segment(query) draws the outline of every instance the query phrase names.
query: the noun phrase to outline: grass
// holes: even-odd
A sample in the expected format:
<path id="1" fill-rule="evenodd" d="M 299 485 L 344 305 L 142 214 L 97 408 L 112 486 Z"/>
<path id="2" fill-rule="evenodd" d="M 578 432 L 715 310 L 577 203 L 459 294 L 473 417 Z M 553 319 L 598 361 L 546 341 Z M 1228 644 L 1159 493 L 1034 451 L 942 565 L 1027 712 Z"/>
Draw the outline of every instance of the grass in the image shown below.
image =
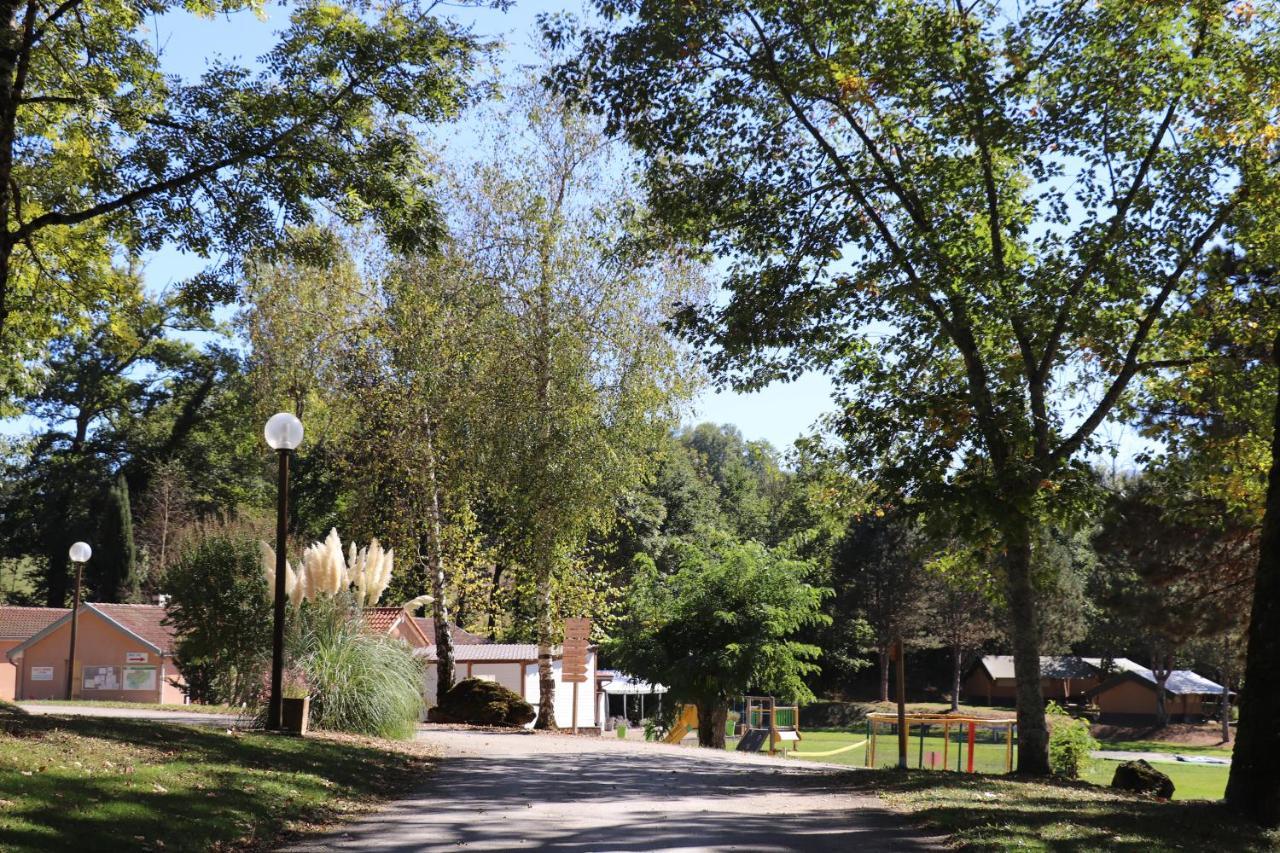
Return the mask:
<path id="1" fill-rule="evenodd" d="M 0 706 L 0 849 L 9 853 L 87 849 L 98 851 L 234 851 L 267 849 L 297 831 L 322 825 L 411 787 L 430 765 L 421 748 L 346 736 L 295 738 L 258 734 L 228 734 L 220 730 L 136 720 L 25 715 Z"/>
<path id="2" fill-rule="evenodd" d="M 113 701 L 75 700 L 23 700 L 20 705 L 83 706 L 94 707 L 124 708 L 142 710 L 156 710 L 192 713 L 205 713 L 238 716 L 245 710 L 236 706 L 222 705 L 145 703 Z"/>
<path id="3" fill-rule="evenodd" d="M 865 745 L 830 756 L 820 755 L 806 756 L 806 753 L 821 753 L 858 743 L 866 739 L 865 731 L 803 730 L 800 744 L 786 743 L 790 758 L 861 767 L 865 766 L 867 749 Z M 964 764 L 967 760 L 967 743 L 963 742 L 963 733 L 952 732 L 950 747 L 946 746 L 940 732 L 935 728 L 931 734 L 923 739 L 923 750 L 918 730 L 912 733 L 908 743 L 908 758 L 910 766 L 914 768 L 923 763 L 927 768 L 931 763 L 940 770 L 945 758 L 949 769 L 956 769 L 957 758 Z M 981 772 L 1004 772 L 1006 765 L 1006 748 L 1004 743 L 979 742 L 975 743 L 975 769 Z M 888 767 L 897 763 L 897 735 L 881 732 L 877 739 L 875 762 L 878 767 Z M 726 744 L 731 749 L 736 748 L 736 740 Z"/>
<path id="4" fill-rule="evenodd" d="M 1223 765 L 1203 765 L 1169 762 L 1158 762 L 1151 765 L 1169 776 L 1175 787 L 1173 799 L 1178 800 L 1198 799 L 1219 800 L 1224 796 L 1230 767 Z M 1104 786 L 1109 785 L 1119 761 L 1109 759 L 1095 760 L 1083 778 L 1087 781 Z"/>
<path id="5" fill-rule="evenodd" d="M 915 771 L 872 770 L 847 774 L 853 788 L 878 795 L 929 831 L 949 834 L 958 848 L 973 851 L 1124 851 L 1136 853 L 1206 849 L 1228 849 L 1236 853 L 1280 850 L 1280 834 L 1266 833 L 1234 816 L 1220 804 L 1201 801 L 1167 803 L 1125 795 L 1080 782 L 1025 780 L 1014 777 Z"/>

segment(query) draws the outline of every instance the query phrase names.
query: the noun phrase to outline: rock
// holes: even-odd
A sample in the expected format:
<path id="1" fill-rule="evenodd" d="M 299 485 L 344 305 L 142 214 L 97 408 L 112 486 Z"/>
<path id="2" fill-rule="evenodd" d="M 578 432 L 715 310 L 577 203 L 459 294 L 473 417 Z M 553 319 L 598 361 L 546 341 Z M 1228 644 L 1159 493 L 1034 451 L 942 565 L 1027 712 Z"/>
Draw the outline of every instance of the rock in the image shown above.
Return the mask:
<path id="1" fill-rule="evenodd" d="M 1116 789 L 1151 795 L 1165 799 L 1172 798 L 1175 788 L 1171 778 L 1155 768 L 1144 759 L 1121 763 L 1116 769 L 1110 786 Z"/>
<path id="2" fill-rule="evenodd" d="M 533 707 L 514 692 L 492 681 L 472 678 L 460 681 L 448 692 L 439 706 L 433 710 L 431 716 L 434 721 L 479 725 L 520 726 L 532 721 L 536 715 Z"/>

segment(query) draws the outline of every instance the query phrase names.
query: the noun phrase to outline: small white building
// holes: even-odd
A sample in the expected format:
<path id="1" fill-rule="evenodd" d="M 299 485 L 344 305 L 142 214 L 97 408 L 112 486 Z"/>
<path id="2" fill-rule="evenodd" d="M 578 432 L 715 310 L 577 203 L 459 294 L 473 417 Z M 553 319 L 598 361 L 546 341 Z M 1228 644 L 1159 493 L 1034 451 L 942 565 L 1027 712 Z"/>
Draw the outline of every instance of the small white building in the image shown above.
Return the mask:
<path id="1" fill-rule="evenodd" d="M 477 678 L 494 681 L 518 694 L 537 710 L 539 693 L 538 672 L 538 647 L 534 644 L 486 644 L 454 645 L 456 679 Z M 596 647 L 588 648 L 586 680 L 577 684 L 577 724 L 579 728 L 599 728 L 601 721 L 597 714 Z M 553 651 L 553 674 L 555 681 L 555 708 L 556 722 L 562 729 L 573 725 L 574 684 L 562 680 L 562 649 L 556 646 Z M 433 706 L 436 694 L 436 645 L 415 650 L 415 654 L 426 657 L 429 662 L 424 674 L 424 692 L 429 706 Z"/>

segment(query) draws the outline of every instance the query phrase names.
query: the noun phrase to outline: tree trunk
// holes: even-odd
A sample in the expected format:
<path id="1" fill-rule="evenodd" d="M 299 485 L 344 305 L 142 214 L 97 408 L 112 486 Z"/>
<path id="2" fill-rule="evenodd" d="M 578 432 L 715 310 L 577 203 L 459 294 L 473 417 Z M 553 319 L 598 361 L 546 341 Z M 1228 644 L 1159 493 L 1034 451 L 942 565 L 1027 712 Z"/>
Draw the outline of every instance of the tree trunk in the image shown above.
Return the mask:
<path id="1" fill-rule="evenodd" d="M 437 466 L 432 434 L 433 428 L 429 415 L 424 420 L 424 433 L 429 494 L 428 499 L 428 564 L 431 580 L 432 605 L 437 662 L 437 704 L 443 704 L 445 695 L 454 687 L 456 676 L 455 654 L 450 629 L 450 621 L 446 596 L 446 584 L 442 545 L 442 530 L 439 487 L 437 477 Z"/>
<path id="2" fill-rule="evenodd" d="M 496 623 L 498 608 L 498 594 L 501 587 L 501 579 L 503 572 L 503 564 L 495 563 L 491 580 L 491 587 L 488 602 L 488 611 L 487 618 L 488 634 L 491 639 L 496 637 Z"/>
<path id="3" fill-rule="evenodd" d="M 1165 687 L 1171 672 L 1171 661 L 1166 657 L 1153 657 L 1153 675 L 1156 681 L 1155 697 L 1156 701 L 1156 724 L 1160 727 L 1168 726 L 1169 716 L 1167 704 L 1167 697 Z"/>
<path id="4" fill-rule="evenodd" d="M 1006 590 L 1015 671 L 1018 739 L 1017 773 L 1046 776 L 1050 774 L 1048 755 L 1048 734 L 1041 683 L 1039 652 L 1040 645 L 1038 609 L 1031 573 L 1031 552 L 1030 523 L 1025 519 L 1013 519 L 1004 531 Z"/>
<path id="5" fill-rule="evenodd" d="M 951 711 L 956 712 L 959 710 L 959 698 L 961 678 L 961 670 L 963 654 L 962 648 L 957 644 L 952 650 L 952 658 L 953 670 L 952 674 Z"/>
<path id="6" fill-rule="evenodd" d="M 1238 702 L 1239 718 L 1226 796 L 1230 805 L 1266 826 L 1280 826 L 1280 724 L 1280 618 L 1280 391 L 1279 387 L 1273 420 L 1272 455 L 1261 537 L 1259 563 L 1255 581 L 1242 692 Z M 1280 334 L 1274 342 L 1273 358 L 1280 366 Z"/>
<path id="7" fill-rule="evenodd" d="M 552 612 L 552 591 L 550 558 L 544 555 L 539 558 L 536 581 L 539 694 L 538 716 L 534 727 L 540 729 L 557 729 L 554 706 L 555 688 L 552 659 L 553 634 L 554 630 Z"/>
<path id="8" fill-rule="evenodd" d="M 882 647 L 879 651 L 880 681 L 880 701 L 886 703 L 890 701 L 889 690 L 889 681 L 890 659 L 889 651 L 888 647 Z"/>
<path id="9" fill-rule="evenodd" d="M 1234 677 L 1231 667 L 1228 663 L 1223 670 L 1223 687 L 1219 713 L 1221 725 L 1221 737 L 1222 743 L 1229 743 L 1231 739 L 1230 721 L 1231 717 L 1231 688 Z"/>
<path id="10" fill-rule="evenodd" d="M 698 734 L 699 746 L 723 750 L 726 746 L 726 728 L 728 708 L 727 703 L 717 701 L 697 702 L 698 720 Z"/>

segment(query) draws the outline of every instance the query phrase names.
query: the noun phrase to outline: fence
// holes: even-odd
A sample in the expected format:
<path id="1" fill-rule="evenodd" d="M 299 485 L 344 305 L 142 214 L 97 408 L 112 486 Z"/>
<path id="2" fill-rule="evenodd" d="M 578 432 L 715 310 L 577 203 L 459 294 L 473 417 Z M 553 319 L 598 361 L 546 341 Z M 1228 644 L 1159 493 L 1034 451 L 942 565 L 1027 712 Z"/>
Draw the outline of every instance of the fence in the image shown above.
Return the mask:
<path id="1" fill-rule="evenodd" d="M 950 770 L 958 772 L 1005 773 L 1013 770 L 1016 742 L 1016 719 L 989 719 L 951 715 L 917 714 L 906 714 L 905 721 L 908 735 L 907 765 L 921 769 Z M 866 767 L 896 767 L 899 762 L 898 718 L 896 714 L 872 713 L 867 716 Z"/>

